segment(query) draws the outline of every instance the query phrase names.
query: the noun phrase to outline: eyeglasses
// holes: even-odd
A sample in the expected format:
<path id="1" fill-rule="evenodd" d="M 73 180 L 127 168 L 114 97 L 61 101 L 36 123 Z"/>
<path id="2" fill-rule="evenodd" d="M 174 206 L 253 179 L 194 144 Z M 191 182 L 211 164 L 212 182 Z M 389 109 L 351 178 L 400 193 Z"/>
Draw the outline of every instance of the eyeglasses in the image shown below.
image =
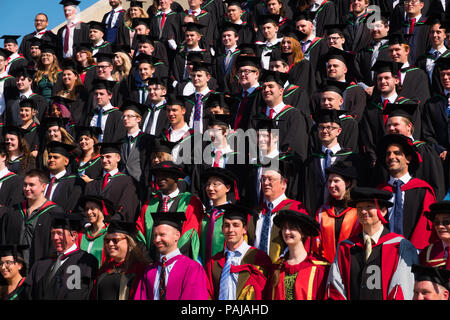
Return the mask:
<path id="1" fill-rule="evenodd" d="M 122 119 L 129 118 L 133 118 L 137 116 L 135 115 L 124 115 L 123 114 Z"/>
<path id="2" fill-rule="evenodd" d="M 331 37 L 331 36 L 327 38 L 329 41 L 337 41 L 343 37 L 337 36 Z"/>
<path id="3" fill-rule="evenodd" d="M 101 66 L 99 65 L 95 66 L 99 69 L 105 69 L 111 66 L 112 65 L 103 65 Z"/>
<path id="4" fill-rule="evenodd" d="M 10 267 L 11 266 L 16 263 L 16 261 L 10 260 L 6 261 L 0 261 L 0 268 L 4 266 Z"/>
<path id="5" fill-rule="evenodd" d="M 278 180 L 280 180 L 280 178 L 269 177 L 263 176 L 261 178 L 261 182 L 264 182 L 269 181 L 267 182 L 272 183 Z"/>
<path id="6" fill-rule="evenodd" d="M 404 0 L 404 4 L 409 4 L 414 5 L 420 2 L 419 0 Z"/>
<path id="7" fill-rule="evenodd" d="M 115 246 L 118 242 L 119 242 L 125 239 L 126 239 L 126 237 L 122 237 L 120 238 L 104 238 L 104 240 L 105 244 L 109 244 L 110 241 L 112 241 Z"/>
<path id="8" fill-rule="evenodd" d="M 248 70 L 240 70 L 236 73 L 240 74 L 249 75 L 251 73 L 256 73 L 256 70 L 252 70 L 246 69 Z"/>
<path id="9" fill-rule="evenodd" d="M 325 131 L 330 132 L 336 129 L 338 129 L 338 127 L 328 126 L 323 126 L 319 125 L 318 128 L 319 131 Z"/>
<path id="10" fill-rule="evenodd" d="M 222 182 L 214 182 L 212 183 L 206 183 L 206 187 L 213 186 L 211 187 L 217 188 L 225 184 L 221 183 Z"/>
<path id="11" fill-rule="evenodd" d="M 438 226 L 442 224 L 443 226 L 447 226 L 450 225 L 450 220 L 446 219 L 442 220 L 434 220 L 433 223 L 435 226 Z"/>

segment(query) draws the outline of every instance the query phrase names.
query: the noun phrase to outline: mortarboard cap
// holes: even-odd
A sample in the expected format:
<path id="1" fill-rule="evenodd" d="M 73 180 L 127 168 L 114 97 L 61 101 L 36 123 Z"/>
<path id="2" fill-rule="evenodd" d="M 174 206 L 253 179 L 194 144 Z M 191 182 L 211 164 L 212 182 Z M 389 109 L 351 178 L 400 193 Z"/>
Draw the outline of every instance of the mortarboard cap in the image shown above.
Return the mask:
<path id="1" fill-rule="evenodd" d="M 447 17 L 446 16 L 445 12 L 434 12 L 428 16 L 425 22 L 426 25 L 430 25 L 431 26 L 436 24 L 440 24 L 440 28 L 442 29 L 446 29 L 448 25 Z"/>
<path id="2" fill-rule="evenodd" d="M 395 33 L 388 34 L 387 38 L 388 40 L 388 45 L 405 44 L 409 44 L 408 39 L 410 35 L 406 35 L 402 33 L 394 32 Z"/>
<path id="3" fill-rule="evenodd" d="M 140 25 L 144 25 L 148 28 L 150 28 L 151 24 L 151 19 L 147 18 L 133 18 L 132 21 L 132 27 L 133 29 Z"/>
<path id="4" fill-rule="evenodd" d="M 52 141 L 47 144 L 48 152 L 51 153 L 56 153 L 64 156 L 68 158 L 71 156 L 71 152 L 76 148 L 76 146 L 69 144 L 62 143 L 58 141 Z"/>
<path id="5" fill-rule="evenodd" d="M 257 51 L 257 45 L 253 43 L 242 43 L 237 46 L 237 47 L 240 51 L 240 53 L 239 53 L 241 56 L 246 55 L 255 56 Z"/>
<path id="6" fill-rule="evenodd" d="M 179 105 L 183 107 L 185 107 L 184 100 L 185 102 L 186 97 L 182 95 L 178 95 L 171 93 L 165 95 L 166 101 L 166 105 Z"/>
<path id="7" fill-rule="evenodd" d="M 450 201 L 446 200 L 442 201 L 438 201 L 433 203 L 429 206 L 429 211 L 425 212 L 425 216 L 430 220 L 433 221 L 437 213 L 438 214 L 450 214 Z"/>
<path id="8" fill-rule="evenodd" d="M 326 175 L 332 174 L 336 174 L 341 176 L 349 180 L 354 179 L 356 179 L 358 176 L 356 169 L 350 161 L 336 161 L 334 164 L 327 168 L 325 170 Z"/>
<path id="9" fill-rule="evenodd" d="M 397 75 L 399 70 L 400 70 L 402 64 L 394 62 L 388 61 L 379 60 L 375 62 L 376 63 L 372 66 L 371 70 L 378 74 L 384 73 L 386 72 L 390 72 L 394 75 Z"/>
<path id="10" fill-rule="evenodd" d="M 161 61 L 153 56 L 147 54 L 141 53 L 137 56 L 137 58 L 138 64 L 145 63 L 147 63 L 153 65 Z"/>
<path id="11" fill-rule="evenodd" d="M 105 89 L 110 92 L 112 92 L 113 89 L 116 84 L 116 82 L 112 80 L 96 79 L 93 82 L 93 90 L 96 90 Z"/>
<path id="12" fill-rule="evenodd" d="M 92 57 L 96 58 L 97 63 L 102 62 L 107 62 L 111 64 L 113 64 L 113 60 L 115 56 L 113 53 L 102 52 L 98 52 Z"/>
<path id="13" fill-rule="evenodd" d="M 3 127 L 3 135 L 9 134 L 14 135 L 19 137 L 23 137 L 25 135 L 26 131 L 26 130 L 21 128 L 17 126 L 10 125 L 6 125 L 8 126 Z"/>
<path id="14" fill-rule="evenodd" d="M 60 117 L 46 117 L 43 122 L 44 127 L 47 128 L 55 126 L 62 127 L 64 128 L 65 127 L 67 123 L 67 119 Z"/>
<path id="15" fill-rule="evenodd" d="M 13 43 L 17 44 L 17 39 L 18 39 L 22 36 L 18 35 L 3 35 L 0 39 L 4 39 L 4 43 L 6 44 L 7 43 Z"/>
<path id="16" fill-rule="evenodd" d="M 232 185 L 234 185 L 238 180 L 237 176 L 231 171 L 227 169 L 219 167 L 209 167 L 202 173 L 201 178 L 202 181 L 205 182 L 211 177 L 217 177 L 223 180 L 225 184 Z"/>
<path id="17" fill-rule="evenodd" d="M 260 69 L 261 67 L 261 61 L 259 57 L 253 56 L 245 56 L 239 55 L 236 60 L 236 65 L 237 69 L 238 69 L 244 66 L 251 66 Z"/>
<path id="18" fill-rule="evenodd" d="M 136 230 L 136 223 L 132 222 L 123 221 L 115 220 L 108 219 L 108 220 L 104 221 L 108 223 L 108 227 L 107 234 L 116 233 L 120 233 L 125 234 L 133 238 L 135 234 Z"/>
<path id="19" fill-rule="evenodd" d="M 202 62 L 205 61 L 204 58 L 204 53 L 201 51 L 191 51 L 187 53 L 187 55 L 186 59 L 188 63 L 198 62 Z"/>
<path id="20" fill-rule="evenodd" d="M 227 103 L 225 95 L 221 93 L 214 93 L 216 94 L 211 94 L 206 102 L 205 101 L 204 107 L 208 109 L 208 108 L 212 108 L 217 106 L 224 107 L 228 108 L 229 107 Z"/>
<path id="21" fill-rule="evenodd" d="M 324 26 L 325 33 L 328 35 L 334 34 L 337 33 L 342 35 L 344 34 L 344 30 L 346 27 L 346 25 L 344 24 L 328 24 Z"/>
<path id="22" fill-rule="evenodd" d="M 222 33 L 226 31 L 234 31 L 237 35 L 242 28 L 242 25 L 237 24 L 227 21 L 222 25 L 221 32 Z"/>
<path id="23" fill-rule="evenodd" d="M 202 30 L 205 26 L 202 24 L 191 22 L 181 25 L 183 26 L 181 27 L 185 27 L 187 29 L 184 31 L 192 31 L 197 32 L 201 34 L 202 34 Z"/>
<path id="24" fill-rule="evenodd" d="M 100 127 L 90 126 L 82 126 L 76 125 L 75 128 L 76 135 L 78 139 L 82 136 L 85 135 L 91 137 L 91 138 L 94 137 L 98 138 L 98 136 L 102 133 L 102 129 Z"/>
<path id="25" fill-rule="evenodd" d="M 0 56 L 4 57 L 6 60 L 11 54 L 12 56 L 12 52 L 3 48 L 0 48 Z"/>
<path id="26" fill-rule="evenodd" d="M 275 82 L 281 86 L 283 87 L 289 77 L 290 76 L 286 73 L 276 71 L 268 70 L 264 70 L 260 78 L 261 83 L 262 82 Z"/>
<path id="27" fill-rule="evenodd" d="M 326 79 L 326 80 L 323 84 L 320 90 L 320 92 L 332 91 L 337 93 L 342 96 L 346 89 L 348 85 L 346 82 L 343 82 L 330 79 Z"/>
<path id="28" fill-rule="evenodd" d="M 44 42 L 42 39 L 34 37 L 32 37 L 26 40 L 29 43 L 30 47 L 35 46 L 41 47 L 39 46 Z"/>
<path id="29" fill-rule="evenodd" d="M 139 114 L 142 118 L 148 108 L 147 106 L 140 103 L 136 101 L 129 98 L 125 100 L 121 108 L 119 109 L 123 112 L 126 110 L 132 110 Z"/>
<path id="30" fill-rule="evenodd" d="M 283 37 L 289 37 L 294 39 L 299 42 L 304 39 L 305 36 L 306 35 L 293 27 L 287 27 L 282 30 L 281 33 Z"/>
<path id="31" fill-rule="evenodd" d="M 137 43 L 148 43 L 154 47 L 155 46 L 153 37 L 152 37 L 149 35 L 138 35 L 136 39 L 137 41 Z M 135 56 L 137 57 L 142 54 L 140 52 L 138 56 Z"/>
<path id="32" fill-rule="evenodd" d="M 313 22 L 315 17 L 315 13 L 310 11 L 301 11 L 294 15 L 294 21 L 296 22 L 301 20 L 305 20 Z"/>
<path id="33" fill-rule="evenodd" d="M 154 222 L 153 228 L 154 228 L 160 225 L 167 225 L 171 226 L 175 228 L 181 232 L 184 220 L 185 222 L 186 220 L 186 216 L 184 212 L 155 212 L 151 214 Z"/>
<path id="34" fill-rule="evenodd" d="M 262 26 L 263 25 L 269 23 L 273 23 L 277 26 L 278 26 L 280 19 L 280 15 L 270 14 L 265 14 L 267 15 L 262 15 L 258 16 L 257 21 L 258 25 Z"/>
<path id="35" fill-rule="evenodd" d="M 143 1 L 129 0 L 128 0 L 130 3 L 130 7 L 138 7 L 143 8 Z"/>
<path id="36" fill-rule="evenodd" d="M 159 172 L 168 173 L 176 176 L 180 178 L 184 178 L 186 175 L 183 171 L 182 167 L 178 165 L 177 165 L 171 161 L 164 161 L 157 164 L 156 164 L 150 168 L 150 172 L 155 173 Z"/>
<path id="37" fill-rule="evenodd" d="M 36 72 L 35 70 L 24 67 L 21 68 L 16 69 L 12 71 L 11 70 L 11 75 L 16 78 L 22 77 L 27 77 L 33 80 Z"/>
<path id="38" fill-rule="evenodd" d="M 28 107 L 32 109 L 37 109 L 37 105 L 36 102 L 32 99 L 26 98 L 28 99 L 21 100 L 19 104 L 20 108 L 24 107 Z"/>
<path id="39" fill-rule="evenodd" d="M 100 154 L 116 153 L 118 154 L 122 153 L 120 151 L 122 143 L 120 142 L 104 142 L 94 145 L 100 147 Z"/>
<path id="40" fill-rule="evenodd" d="M 351 189 L 350 195 L 351 199 L 348 204 L 348 205 L 352 207 L 356 207 L 356 204 L 360 202 L 374 202 L 375 200 L 379 203 L 380 207 L 392 207 L 393 203 L 389 200 L 393 197 L 391 192 L 379 189 L 367 187 L 360 187 L 358 186 Z"/>
<path id="41" fill-rule="evenodd" d="M 164 139 L 156 138 L 158 139 L 154 139 L 151 151 L 155 153 L 160 152 L 171 154 L 173 149 L 177 144 L 177 142 L 172 142 Z"/>
<path id="42" fill-rule="evenodd" d="M 64 6 L 78 6 L 80 3 L 80 1 L 74 0 L 63 0 L 58 3 Z"/>
<path id="43" fill-rule="evenodd" d="M 112 49 L 113 53 L 122 52 L 129 54 L 131 53 L 131 49 L 129 45 L 123 44 L 114 43 L 112 47 Z"/>
<path id="44" fill-rule="evenodd" d="M 436 68 L 440 71 L 445 70 L 449 70 L 450 68 L 450 58 L 446 57 L 441 57 L 436 60 Z"/>
<path id="45" fill-rule="evenodd" d="M 70 107 L 70 104 L 76 101 L 65 97 L 59 96 L 52 96 L 50 99 L 50 100 L 52 104 L 56 103 L 61 104 L 67 107 Z"/>
<path id="46" fill-rule="evenodd" d="M 83 220 L 83 216 L 81 214 L 77 213 L 73 212 L 75 213 L 56 213 L 52 214 L 52 217 L 51 228 L 56 229 L 63 229 L 71 231 L 80 231 L 82 228 L 81 221 Z"/>
<path id="47" fill-rule="evenodd" d="M 334 47 L 330 47 L 326 55 L 325 56 L 325 61 L 327 61 L 331 59 L 336 59 L 342 61 L 347 67 L 351 67 L 353 64 L 354 59 L 354 55 L 348 52 Z"/>
<path id="48" fill-rule="evenodd" d="M 75 45 L 76 49 L 78 52 L 81 51 L 87 51 L 92 53 L 93 49 L 92 48 L 92 44 L 88 42 L 83 42 Z"/>
<path id="49" fill-rule="evenodd" d="M 13 244 L 1 244 L 0 247 L 0 257 L 12 256 L 16 260 L 18 256 L 19 257 L 23 258 L 23 251 L 29 248 L 29 245 Z"/>
<path id="50" fill-rule="evenodd" d="M 226 126 L 226 127 L 230 126 L 232 122 L 231 115 L 227 114 L 214 114 L 210 113 L 206 115 L 205 116 L 204 118 L 208 120 L 208 126 L 221 125 Z"/>
<path id="51" fill-rule="evenodd" d="M 203 71 L 210 72 L 211 63 L 204 62 L 198 61 L 200 62 L 192 62 L 192 71 L 194 72 L 199 71 Z"/>
<path id="52" fill-rule="evenodd" d="M 94 202 L 100 208 L 104 215 L 104 217 L 111 216 L 115 215 L 115 207 L 112 201 L 99 195 L 83 195 L 78 201 L 78 206 L 79 206 L 84 210 L 87 202 Z"/>
<path id="53" fill-rule="evenodd" d="M 414 273 L 415 281 L 429 281 L 440 285 L 444 287 L 448 290 L 450 290 L 450 270 L 448 270 L 443 268 L 426 266 L 417 264 L 413 264 L 411 270 Z"/>
<path id="54" fill-rule="evenodd" d="M 166 88 L 167 88 L 167 85 L 168 77 L 158 77 L 156 78 L 150 78 L 146 79 L 147 84 L 148 86 L 153 85 L 160 85 Z"/>
<path id="55" fill-rule="evenodd" d="M 320 227 L 319 223 L 312 217 L 305 213 L 299 211 L 293 210 L 280 210 L 274 218 L 274 223 L 277 227 L 282 228 L 285 222 L 292 222 L 300 226 L 302 231 L 308 236 L 319 236 Z"/>
<path id="56" fill-rule="evenodd" d="M 270 58 L 270 62 L 275 61 L 280 61 L 284 63 L 289 65 L 289 55 L 291 54 L 287 54 L 283 53 L 279 50 L 274 49 L 274 50 L 271 51 L 265 54 L 265 56 L 269 56 Z"/>
<path id="57" fill-rule="evenodd" d="M 88 23 L 91 30 L 92 29 L 98 30 L 104 33 L 105 33 L 106 29 L 106 24 L 101 22 L 95 21 L 91 21 Z"/>
<path id="58" fill-rule="evenodd" d="M 281 120 L 264 118 L 255 117 L 256 123 L 256 130 L 270 130 L 279 129 L 278 122 Z"/>
<path id="59" fill-rule="evenodd" d="M 313 115 L 313 119 L 315 123 L 319 124 L 322 123 L 326 123 L 330 122 L 338 124 L 340 127 L 341 123 L 340 116 L 346 112 L 342 110 L 328 109 L 318 109 Z"/>
<path id="60" fill-rule="evenodd" d="M 50 53 L 54 55 L 56 55 L 56 47 L 51 43 L 47 41 L 42 41 L 40 46 L 39 47 L 41 54 L 44 53 Z"/>
<path id="61" fill-rule="evenodd" d="M 227 4 L 227 6 L 237 5 L 236 6 L 242 7 L 242 4 L 240 0 L 227 0 L 223 1 Z"/>
<path id="62" fill-rule="evenodd" d="M 404 117 L 412 121 L 413 117 L 413 115 L 417 109 L 419 104 L 415 103 L 402 103 L 404 104 L 396 103 L 387 103 L 384 109 L 383 110 L 383 114 L 390 116 L 388 117 L 392 117 L 399 116 Z"/>
<path id="63" fill-rule="evenodd" d="M 67 60 L 62 62 L 62 70 L 70 70 L 77 74 L 78 74 L 78 68 L 76 64 L 73 60 Z"/>
<path id="64" fill-rule="evenodd" d="M 294 167 L 292 161 L 287 159 L 275 159 L 275 161 L 271 161 L 267 164 L 263 164 L 262 169 L 263 167 L 263 171 L 273 170 L 277 172 L 283 177 L 286 179 L 288 179 L 293 176 L 293 171 Z"/>
<path id="65" fill-rule="evenodd" d="M 223 218 L 226 219 L 233 220 L 237 219 L 242 221 L 244 225 L 244 226 L 248 224 L 249 216 L 253 216 L 257 213 L 249 206 L 239 201 L 235 203 L 229 203 L 219 206 L 215 207 L 218 209 L 224 210 Z"/>

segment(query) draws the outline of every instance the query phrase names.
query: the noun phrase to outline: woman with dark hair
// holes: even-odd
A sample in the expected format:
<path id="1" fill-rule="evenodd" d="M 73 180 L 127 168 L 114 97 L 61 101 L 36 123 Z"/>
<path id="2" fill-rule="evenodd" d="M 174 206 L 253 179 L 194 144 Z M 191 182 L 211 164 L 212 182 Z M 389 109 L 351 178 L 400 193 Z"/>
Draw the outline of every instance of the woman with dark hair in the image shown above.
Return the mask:
<path id="1" fill-rule="evenodd" d="M 101 164 L 100 149 L 98 145 L 98 136 L 101 132 L 101 129 L 97 127 L 88 127 L 76 126 L 77 136 L 77 141 L 79 148 L 81 151 L 81 155 L 75 159 L 77 168 L 76 170 L 78 175 L 87 183 L 103 175 L 103 169 Z"/>
<path id="2" fill-rule="evenodd" d="M 104 237 L 104 242 L 106 261 L 99 270 L 92 293 L 92 298 L 96 300 L 126 300 L 133 299 L 138 283 L 143 274 L 145 269 L 149 263 L 148 254 L 142 244 L 138 243 L 134 240 L 136 227 L 136 223 L 110 220 L 107 233 Z"/>
<path id="3" fill-rule="evenodd" d="M 76 54 L 74 58 L 77 65 L 78 72 L 82 83 L 88 91 L 91 89 L 93 80 L 94 80 L 96 73 L 96 61 L 92 54 L 92 47 L 90 43 L 83 43 L 78 45 Z"/>
<path id="4" fill-rule="evenodd" d="M 290 210 L 281 210 L 274 218 L 273 223 L 280 228 L 282 237 L 287 247 L 274 266 L 274 270 L 269 281 L 270 288 L 269 292 L 270 296 L 266 299 L 275 300 L 321 300 L 325 298 L 325 294 L 326 282 L 330 264 L 313 253 L 308 253 L 305 244 L 309 238 L 319 235 L 319 224 L 310 216 L 301 212 Z"/>
<path id="5" fill-rule="evenodd" d="M 27 266 L 24 260 L 22 251 L 28 248 L 28 245 L 0 245 L 0 296 L 0 300 L 21 300 L 26 299 L 26 297 L 23 284 L 26 276 Z"/>
<path id="6" fill-rule="evenodd" d="M 348 200 L 350 200 L 350 191 L 353 185 L 353 181 L 357 178 L 357 173 L 355 169 L 351 164 L 340 161 L 326 169 L 328 192 L 328 197 L 326 203 L 319 208 L 316 214 L 316 220 L 320 226 L 320 235 L 311 242 L 312 250 L 320 256 L 326 259 L 329 263 L 333 262 L 336 252 L 336 248 L 338 243 L 360 232 L 358 221 L 357 223 L 356 208 L 348 206 Z"/>
<path id="7" fill-rule="evenodd" d="M 4 128 L 3 132 L 4 136 L 4 140 L 7 150 L 8 155 L 7 166 L 9 170 L 17 174 L 23 174 L 29 170 L 36 168 L 36 159 L 31 155 L 29 146 L 24 138 L 24 130 L 18 127 L 13 126 L 9 126 Z"/>

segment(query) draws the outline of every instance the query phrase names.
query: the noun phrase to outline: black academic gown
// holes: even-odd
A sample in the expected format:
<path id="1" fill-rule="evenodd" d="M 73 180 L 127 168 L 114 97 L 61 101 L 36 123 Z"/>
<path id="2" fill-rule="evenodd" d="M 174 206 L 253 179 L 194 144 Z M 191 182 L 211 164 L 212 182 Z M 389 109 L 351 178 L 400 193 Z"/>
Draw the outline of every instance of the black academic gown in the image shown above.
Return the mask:
<path id="1" fill-rule="evenodd" d="M 132 222 L 136 221 L 139 205 L 138 193 L 136 188 L 136 184 L 133 179 L 133 178 L 125 174 L 119 172 L 110 178 L 105 188 L 102 191 L 103 176 L 100 177 L 86 184 L 85 191 L 85 195 L 99 195 L 113 202 L 113 203 L 123 215 L 126 221 Z"/>
<path id="2" fill-rule="evenodd" d="M 359 17 L 356 17 L 353 13 L 349 13 L 345 21 L 346 26 L 344 30 L 345 40 L 344 47 L 345 49 L 355 53 L 364 48 L 368 45 L 371 40 L 370 35 L 370 30 L 367 26 L 367 22 L 372 13 L 366 13 Z"/>
<path id="3" fill-rule="evenodd" d="M 21 56 L 19 56 L 8 63 L 9 67 L 8 73 L 10 74 L 14 74 L 16 71 L 21 70 L 25 68 L 27 68 L 29 62 L 25 57 Z"/>
<path id="4" fill-rule="evenodd" d="M 450 57 L 450 50 L 446 49 L 444 53 L 443 52 L 437 60 L 430 52 L 430 51 L 418 58 L 416 65 L 418 67 L 426 72 L 428 76 L 430 82 L 430 86 L 431 96 L 439 95 L 444 89 L 441 84 L 440 79 L 439 72 L 438 68 L 435 67 L 437 62 L 442 58 L 446 58 Z M 427 60 L 430 59 L 434 61 L 433 64 L 431 74 L 431 80 L 430 75 L 427 69 Z"/>
<path id="5" fill-rule="evenodd" d="M 118 27 L 123 24 L 124 14 L 125 16 L 125 10 L 123 9 L 119 11 L 118 10 L 119 14 L 114 25 L 109 25 L 108 23 L 109 17 L 112 12 L 112 11 L 105 13 L 103 17 L 101 22 L 106 24 L 105 37 L 104 35 L 105 40 L 106 40 L 113 43 L 116 41 L 117 37 Z"/>
<path id="6" fill-rule="evenodd" d="M 234 129 L 241 129 L 245 131 L 252 126 L 251 122 L 254 115 L 255 116 L 261 103 L 265 103 L 263 102 L 261 93 L 262 91 L 262 87 L 257 87 L 252 93 L 248 95 L 246 100 L 243 99 L 243 92 L 242 87 L 237 94 L 233 94 L 232 97 L 234 101 L 230 108 L 231 113 L 232 125 Z M 240 121 L 237 121 L 237 116 L 241 112 L 242 116 Z M 242 111 L 240 111 L 242 107 Z"/>
<path id="7" fill-rule="evenodd" d="M 430 90 L 430 86 L 427 74 L 422 70 L 413 66 L 405 68 L 401 68 L 401 72 L 406 72 L 404 78 L 402 74 L 401 90 L 399 92 L 402 96 L 417 100 L 419 103 L 419 108 L 422 109 L 425 102 L 431 97 Z"/>
<path id="8" fill-rule="evenodd" d="M 72 46 L 73 57 L 75 57 L 77 45 L 84 43 L 90 43 L 89 36 L 90 25 L 81 21 L 75 28 L 73 36 L 73 48 Z M 56 54 L 60 62 L 64 61 L 63 55 L 63 51 L 64 47 L 63 42 L 64 40 L 63 35 L 66 25 L 65 25 L 58 29 L 56 36 L 57 36 L 55 44 L 56 48 Z"/>
<path id="9" fill-rule="evenodd" d="M 294 84 L 300 86 L 305 90 L 309 97 L 311 97 L 312 93 L 316 92 L 317 88 L 316 71 L 313 64 L 308 59 L 304 59 L 290 66 L 288 73 L 289 77 L 288 79 L 289 83 Z"/>
<path id="10" fill-rule="evenodd" d="M 107 111 L 108 115 L 103 133 L 103 138 L 102 142 L 116 142 L 120 140 L 126 134 L 126 130 L 123 124 L 122 116 L 122 112 L 116 107 Z M 91 126 L 90 123 L 94 115 L 94 110 L 91 110 L 88 115 L 84 123 L 84 126 Z M 105 113 L 102 114 L 105 116 Z"/>
<path id="11" fill-rule="evenodd" d="M 76 167 L 74 171 L 74 173 L 79 175 L 80 176 L 84 174 L 88 176 L 89 178 L 94 179 L 95 179 L 102 176 L 103 172 L 103 170 L 101 164 L 101 159 L 100 155 L 97 155 L 92 158 L 88 161 L 82 165 L 80 163 L 81 159 L 77 158 L 76 161 Z"/>
<path id="12" fill-rule="evenodd" d="M 36 31 L 33 32 L 28 34 L 24 36 L 20 45 L 19 49 L 19 53 L 20 53 L 29 61 L 33 60 L 32 59 L 30 52 L 31 44 L 31 40 L 34 40 L 36 33 Z M 42 41 L 46 41 L 50 43 L 55 43 L 56 39 L 56 35 L 50 30 L 48 30 L 42 35 L 41 39 Z"/>
<path id="13" fill-rule="evenodd" d="M 196 111 L 195 110 L 195 103 L 196 99 L 195 94 L 195 93 L 186 97 L 185 102 L 186 113 L 185 114 L 185 120 L 188 125 L 189 125 L 189 121 L 191 117 L 192 112 Z M 206 114 L 205 109 L 206 111 L 205 105 L 207 102 L 210 96 L 216 93 L 212 90 L 209 91 L 209 92 L 202 97 L 203 112 L 203 116 L 202 123 L 203 131 L 204 133 L 207 129 L 208 121 L 209 121 L 205 116 Z"/>
<path id="14" fill-rule="evenodd" d="M 325 39 L 316 36 L 312 41 L 309 47 L 304 52 L 305 56 L 309 61 L 311 63 L 311 67 L 315 75 L 316 85 L 320 87 L 321 81 L 320 71 L 321 65 L 321 57 L 326 54 L 329 50 L 328 46 Z"/>
<path id="15" fill-rule="evenodd" d="M 77 248 L 75 252 L 70 252 L 63 256 L 64 262 L 52 278 L 51 273 L 56 261 L 56 255 L 43 259 L 35 263 L 26 279 L 26 290 L 29 299 L 34 300 L 88 300 L 92 289 L 94 280 L 98 270 L 98 261 L 94 256 L 84 251 Z M 73 279 L 78 275 L 81 277 L 78 283 Z"/>
<path id="16" fill-rule="evenodd" d="M 372 74 L 371 67 L 373 66 L 371 62 L 372 58 L 374 54 L 374 47 L 375 43 L 373 42 L 365 47 L 358 51 L 355 56 L 355 72 L 358 82 L 364 82 L 368 87 L 376 85 L 376 80 Z M 382 43 L 378 51 L 378 55 L 376 56 L 376 60 L 385 61 L 389 61 L 387 40 L 382 40 Z"/>
<path id="17" fill-rule="evenodd" d="M 184 75 L 185 71 L 186 61 L 188 55 L 188 51 L 184 48 L 180 48 L 175 55 L 173 62 L 172 67 L 170 74 L 171 79 L 179 82 L 185 79 L 188 75 L 188 74 Z M 203 54 L 203 58 L 205 62 L 210 63 L 212 62 L 211 55 L 209 49 L 203 48 L 202 47 L 201 51 Z"/>
<path id="18" fill-rule="evenodd" d="M 20 109 L 19 105 L 20 101 L 19 98 L 19 94 L 13 98 L 6 101 L 6 109 L 4 113 L 4 119 L 7 125 L 11 125 L 20 126 L 22 123 L 19 114 L 19 109 Z M 28 97 L 34 101 L 36 105 L 37 114 L 36 115 L 37 118 L 41 123 L 48 110 L 48 101 L 42 96 L 34 93 Z"/>
<path id="19" fill-rule="evenodd" d="M 217 28 L 217 24 L 212 15 L 212 14 L 207 11 L 202 9 L 199 15 L 196 16 L 197 20 L 197 24 L 198 23 L 204 26 L 200 31 L 202 32 L 202 39 L 208 46 L 212 46 L 215 44 L 215 40 L 216 36 L 218 33 Z M 188 11 L 187 9 L 180 15 L 182 16 L 182 20 L 184 20 L 184 16 L 188 15 Z"/>
<path id="20" fill-rule="evenodd" d="M 283 98 L 283 102 L 288 105 L 290 105 L 296 108 L 304 114 L 308 127 L 308 132 L 311 127 L 311 112 L 308 93 L 305 89 L 300 86 L 292 84 L 288 84 L 284 89 Z"/>
<path id="21" fill-rule="evenodd" d="M 65 212 L 72 212 L 75 208 L 80 197 L 82 196 L 83 192 L 84 181 L 77 175 L 71 174 L 67 172 L 64 176 L 57 180 L 56 186 L 53 186 L 52 190 L 54 190 L 52 195 L 49 200 L 52 201 L 64 209 Z"/>
<path id="22" fill-rule="evenodd" d="M 24 199 L 22 191 L 23 185 L 23 176 L 12 173 L 8 173 L 8 174 L 0 178 L 1 185 L 0 190 L 0 205 L 7 206 L 5 207 L 10 207 L 20 202 Z"/>
<path id="23" fill-rule="evenodd" d="M 30 248 L 24 251 L 24 258 L 29 268 L 37 261 L 42 258 L 47 256 L 54 251 L 51 241 L 50 231 L 53 218 L 53 214 L 64 213 L 63 209 L 51 201 L 47 201 L 42 207 L 38 209 L 30 216 L 27 207 L 27 202 L 23 201 L 12 206 L 10 210 L 3 216 L 1 228 L 2 243 L 29 244 Z"/>
<path id="24" fill-rule="evenodd" d="M 316 36 L 322 37 L 325 31 L 324 26 L 328 24 L 336 24 L 338 20 L 336 6 L 334 2 L 330 1 L 324 0 L 316 11 L 314 17 L 316 29 Z"/>
<path id="25" fill-rule="evenodd" d="M 24 129 L 25 130 L 24 137 L 24 138 L 28 145 L 31 151 L 39 150 L 40 144 L 40 126 L 34 122 L 31 125 Z"/>

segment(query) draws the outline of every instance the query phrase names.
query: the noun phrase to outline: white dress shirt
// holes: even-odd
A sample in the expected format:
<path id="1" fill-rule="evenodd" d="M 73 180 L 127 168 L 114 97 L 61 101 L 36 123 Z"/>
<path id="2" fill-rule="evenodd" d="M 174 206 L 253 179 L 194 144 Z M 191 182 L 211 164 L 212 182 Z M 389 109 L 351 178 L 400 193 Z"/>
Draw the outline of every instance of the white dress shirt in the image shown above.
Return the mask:
<path id="1" fill-rule="evenodd" d="M 250 247 L 246 241 L 244 240 L 242 244 L 234 251 L 234 255 L 231 259 L 231 264 L 234 266 L 239 266 L 241 263 L 242 259 L 250 248 Z M 237 288 L 239 273 L 230 273 L 231 277 L 229 277 L 228 289 L 228 296 L 225 300 L 236 300 L 237 298 Z M 224 251 L 225 257 L 229 251 L 230 253 L 230 250 L 226 246 Z"/>
<path id="2" fill-rule="evenodd" d="M 51 174 L 50 175 L 50 180 L 54 177 L 56 177 L 57 180 L 55 182 L 52 186 L 52 187 L 48 200 L 52 200 L 54 193 L 59 182 L 57 181 L 61 178 L 66 174 L 66 170 L 64 170 L 55 175 Z M 49 184 L 47 184 L 47 186 L 45 190 L 45 194 L 46 193 L 49 186 Z"/>
<path id="3" fill-rule="evenodd" d="M 405 175 L 399 178 L 398 179 L 391 176 L 390 177 L 388 183 L 389 185 L 393 186 L 395 181 L 399 179 L 400 180 L 405 184 L 409 182 L 412 178 L 410 174 L 408 173 L 405 174 Z M 393 214 L 395 206 L 394 198 L 395 198 L 395 188 L 393 194 L 393 195 L 390 200 L 394 205 L 388 209 L 388 214 L 389 220 L 391 219 L 391 215 Z M 402 201 L 403 205 L 405 204 L 404 200 L 405 196 L 405 192 L 403 190 L 402 192 Z"/>
<path id="4" fill-rule="evenodd" d="M 155 278 L 155 282 L 153 288 L 154 296 L 154 300 L 159 300 L 159 286 L 161 271 L 162 266 L 158 266 L 157 272 Z M 166 265 L 165 274 L 165 282 L 167 288 L 167 285 L 170 273 L 176 262 L 177 261 L 173 261 L 170 265 Z M 166 260 L 167 261 L 168 261 L 174 257 L 181 254 L 180 250 L 177 247 L 177 249 L 170 253 L 166 255 L 165 254 Z M 162 255 L 159 260 L 162 264 L 162 260 L 164 256 L 165 255 Z"/>
<path id="5" fill-rule="evenodd" d="M 102 141 L 104 132 L 105 132 L 105 128 L 108 115 L 108 114 L 105 115 L 104 113 L 114 108 L 110 103 L 102 108 L 98 106 L 97 107 L 98 110 L 102 110 L 101 127 L 103 133 L 99 135 L 99 140 Z M 99 116 L 96 112 L 92 118 L 90 124 L 90 126 L 95 127 L 97 126 L 97 120 Z"/>

